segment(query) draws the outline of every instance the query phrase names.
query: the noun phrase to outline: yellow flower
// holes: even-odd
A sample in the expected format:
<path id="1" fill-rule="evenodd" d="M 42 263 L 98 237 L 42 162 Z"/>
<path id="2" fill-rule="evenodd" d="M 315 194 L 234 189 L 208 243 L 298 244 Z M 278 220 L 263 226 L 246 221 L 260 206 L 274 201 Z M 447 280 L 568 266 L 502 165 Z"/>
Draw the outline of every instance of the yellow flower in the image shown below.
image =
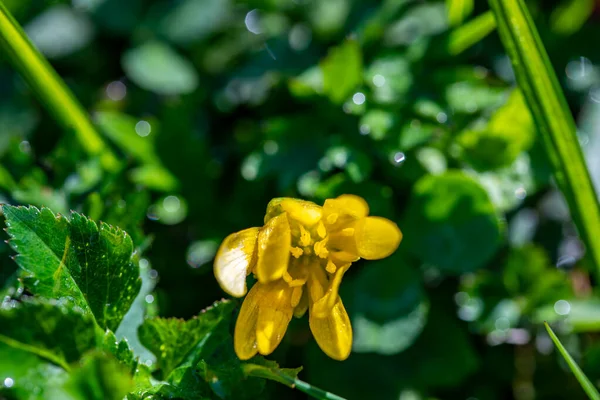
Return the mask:
<path id="1" fill-rule="evenodd" d="M 216 256 L 214 266 L 216 279 L 224 290 L 232 296 L 239 297 L 246 295 L 246 276 L 253 273 L 257 279 L 256 284 L 250 289 L 242 305 L 234 332 L 234 348 L 239 358 L 244 360 L 252 357 L 257 353 L 268 355 L 280 344 L 292 316 L 302 317 L 308 309 L 310 328 L 320 348 L 331 358 L 343 360 L 349 356 L 352 344 L 352 330 L 350 320 L 338 293 L 343 276 L 353 262 L 361 258 L 372 260 L 387 257 L 395 251 L 403 236 L 396 224 L 384 218 L 368 216 L 368 204 L 359 196 L 343 195 L 326 201 L 322 207 L 311 202 L 290 198 L 275 198 L 268 204 L 263 227 L 246 229 L 228 236 L 221 245 Z"/>

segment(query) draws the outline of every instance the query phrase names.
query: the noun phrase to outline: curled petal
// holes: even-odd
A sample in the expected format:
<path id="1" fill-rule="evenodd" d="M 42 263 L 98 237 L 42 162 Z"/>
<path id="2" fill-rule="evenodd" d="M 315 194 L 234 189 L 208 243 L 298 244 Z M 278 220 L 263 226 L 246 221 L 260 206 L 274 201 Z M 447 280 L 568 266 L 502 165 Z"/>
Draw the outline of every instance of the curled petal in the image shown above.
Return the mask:
<path id="1" fill-rule="evenodd" d="M 259 301 L 260 303 L 256 328 L 256 339 L 258 350 L 262 355 L 267 355 L 273 352 L 281 341 L 286 331 L 293 314 L 292 300 L 293 290 L 283 281 L 282 280 L 271 283 L 262 286 L 264 295 Z"/>
<path id="2" fill-rule="evenodd" d="M 258 241 L 256 271 L 256 275 L 259 281 L 263 283 L 270 282 L 281 278 L 287 269 L 290 256 L 291 238 L 291 232 L 286 213 L 282 213 L 268 221 L 258 234 Z"/>
<path id="3" fill-rule="evenodd" d="M 387 219 L 379 217 L 367 217 L 358 221 L 355 226 L 355 236 L 357 252 L 359 256 L 365 259 L 372 260 L 384 258 L 392 254 L 397 248 L 402 238 L 402 233 L 396 224 Z"/>
<path id="4" fill-rule="evenodd" d="M 350 264 L 346 264 L 346 265 L 339 267 L 335 272 L 330 282 L 327 291 L 322 298 L 317 301 L 312 305 L 311 314 L 318 318 L 323 318 L 327 316 L 331 313 L 339 298 L 339 288 L 344 274 L 350 266 Z"/>
<path id="5" fill-rule="evenodd" d="M 241 297 L 245 295 L 247 290 L 246 285 L 246 277 L 251 269 L 255 261 L 254 256 L 259 228 L 250 228 L 230 235 L 223 241 L 217 253 L 214 263 L 214 271 L 216 279 L 223 290 L 234 297 Z"/>
<path id="6" fill-rule="evenodd" d="M 330 313 L 323 317 L 317 317 L 310 309 L 309 324 L 312 332 L 319 347 L 330 357 L 337 360 L 345 360 L 350 355 L 352 344 L 352 327 L 347 313 L 339 296 Z"/>
<path id="7" fill-rule="evenodd" d="M 328 231 L 333 232 L 343 229 L 359 219 L 366 217 L 368 215 L 369 211 L 368 205 L 365 200 L 360 197 L 355 195 L 345 194 L 333 199 L 327 199 L 324 204 L 323 209 L 323 220 Z"/>
<path id="8" fill-rule="evenodd" d="M 258 351 L 256 336 L 256 329 L 258 318 L 260 301 L 264 294 L 264 285 L 259 282 L 253 286 L 244 300 L 237 319 L 234 335 L 234 348 L 237 355 L 241 360 L 247 360 L 254 356 Z"/>
<path id="9" fill-rule="evenodd" d="M 312 202 L 291 198 L 277 198 L 270 201 L 267 207 L 267 211 L 264 219 L 265 223 L 276 216 L 286 212 L 289 218 L 293 219 L 305 226 L 312 226 L 316 224 L 320 221 L 322 214 L 322 207 Z"/>

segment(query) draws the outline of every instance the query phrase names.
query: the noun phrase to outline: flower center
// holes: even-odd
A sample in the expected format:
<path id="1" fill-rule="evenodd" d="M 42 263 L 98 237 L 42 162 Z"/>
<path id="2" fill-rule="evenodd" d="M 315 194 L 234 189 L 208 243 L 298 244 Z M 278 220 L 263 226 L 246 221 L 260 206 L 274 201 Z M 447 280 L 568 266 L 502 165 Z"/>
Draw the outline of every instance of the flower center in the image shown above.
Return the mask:
<path id="1" fill-rule="evenodd" d="M 320 220 L 315 226 L 307 228 L 300 223 L 292 223 L 292 245 L 290 251 L 292 256 L 297 259 L 303 256 L 308 256 L 315 255 L 320 258 L 327 259 L 329 252 L 327 248 L 328 238 L 326 229 L 323 223 Z"/>

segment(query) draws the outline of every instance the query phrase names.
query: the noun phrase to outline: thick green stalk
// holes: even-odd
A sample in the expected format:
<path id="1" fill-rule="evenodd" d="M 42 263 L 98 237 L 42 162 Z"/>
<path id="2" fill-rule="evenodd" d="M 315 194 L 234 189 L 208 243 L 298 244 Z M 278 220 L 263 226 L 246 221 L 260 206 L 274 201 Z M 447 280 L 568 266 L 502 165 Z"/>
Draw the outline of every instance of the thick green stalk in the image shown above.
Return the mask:
<path id="1" fill-rule="evenodd" d="M 28 82 L 33 90 L 56 121 L 62 125 L 65 130 L 73 131 L 84 149 L 91 156 L 100 158 L 103 165 L 106 169 L 113 170 L 118 166 L 118 161 L 97 132 L 86 112 L 60 77 L 47 61 L 32 44 L 18 23 L 12 16 L 1 0 L 0 1 L 0 45 L 14 67 Z"/>
<path id="2" fill-rule="evenodd" d="M 527 8 L 523 0 L 488 0 L 496 19 L 498 32 L 512 63 L 516 78 L 542 137 L 546 152 L 553 167 L 554 177 L 568 204 L 572 218 L 587 249 L 587 255 L 596 270 L 600 273 L 600 207 L 584 160 L 576 133 L 576 126 L 554 70 Z"/>

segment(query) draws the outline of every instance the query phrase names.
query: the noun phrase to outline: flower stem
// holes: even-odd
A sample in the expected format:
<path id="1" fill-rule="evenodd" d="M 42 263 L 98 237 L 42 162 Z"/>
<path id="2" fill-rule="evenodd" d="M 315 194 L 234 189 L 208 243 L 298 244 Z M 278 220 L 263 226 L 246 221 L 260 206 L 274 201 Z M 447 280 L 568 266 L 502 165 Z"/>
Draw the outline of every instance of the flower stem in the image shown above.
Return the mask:
<path id="1" fill-rule="evenodd" d="M 85 151 L 92 157 L 99 157 L 102 164 L 105 169 L 112 171 L 118 167 L 119 163 L 115 156 L 95 129 L 87 113 L 64 82 L 48 62 L 39 52 L 30 41 L 18 23 L 13 17 L 1 0 L 0 1 L 0 46 L 13 66 L 27 81 L 33 90 L 55 120 L 67 131 L 73 131 Z"/>

